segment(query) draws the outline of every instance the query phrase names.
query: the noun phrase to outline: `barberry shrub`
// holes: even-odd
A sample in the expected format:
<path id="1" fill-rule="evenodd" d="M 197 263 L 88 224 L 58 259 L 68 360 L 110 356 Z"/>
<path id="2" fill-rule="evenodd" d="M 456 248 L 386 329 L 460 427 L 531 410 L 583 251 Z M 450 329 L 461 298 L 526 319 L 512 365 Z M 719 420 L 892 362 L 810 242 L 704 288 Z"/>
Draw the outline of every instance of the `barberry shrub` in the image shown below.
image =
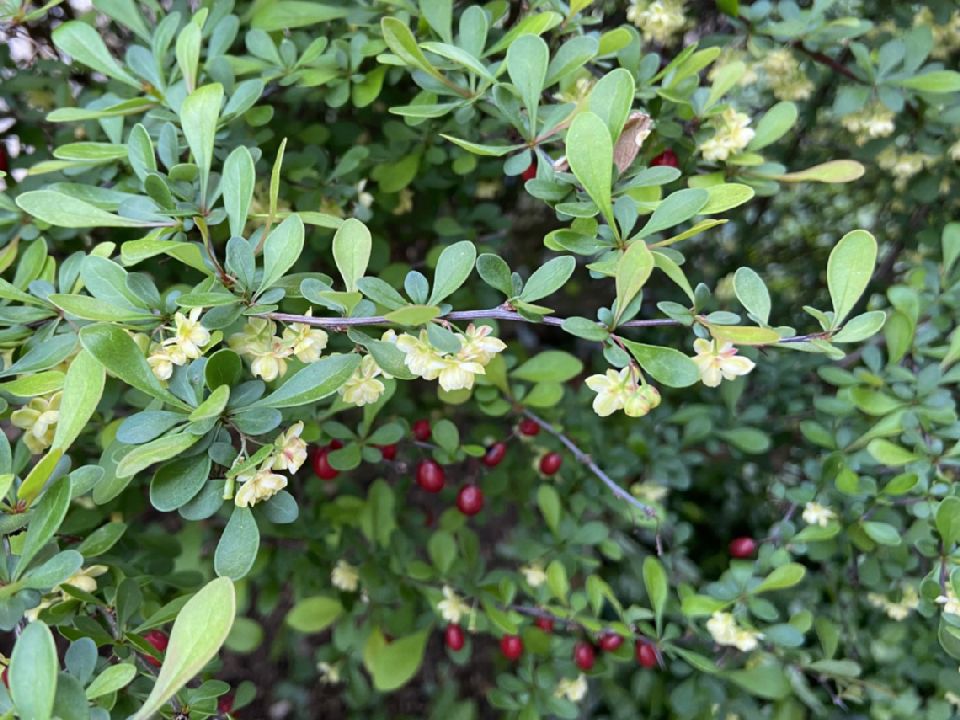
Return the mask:
<path id="1" fill-rule="evenodd" d="M 960 382 L 960 12 L 951 0 L 910 3 L 667 0 L 470 1 L 140 0 L 0 1 L 0 535 L 1 714 L 28 719 L 299 717 L 918 718 L 945 720 L 960 706 L 960 527 L 958 386 Z"/>

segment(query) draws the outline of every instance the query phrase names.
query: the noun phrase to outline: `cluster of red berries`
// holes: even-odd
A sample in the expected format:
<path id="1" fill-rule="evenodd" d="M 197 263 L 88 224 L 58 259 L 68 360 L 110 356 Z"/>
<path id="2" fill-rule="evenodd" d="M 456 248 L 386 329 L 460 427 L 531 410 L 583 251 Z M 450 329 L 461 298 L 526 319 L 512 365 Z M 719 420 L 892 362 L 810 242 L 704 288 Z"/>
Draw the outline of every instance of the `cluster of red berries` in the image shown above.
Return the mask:
<path id="1" fill-rule="evenodd" d="M 424 459 L 416 466 L 415 481 L 419 487 L 428 493 L 439 493 L 445 487 L 446 474 L 442 466 L 433 459 Z M 312 457 L 313 470 L 320 479 L 331 481 L 338 477 L 339 473 L 330 463 L 328 457 L 330 452 L 344 447 L 341 441 L 333 439 L 329 444 L 315 448 Z M 477 515 L 484 507 L 484 496 L 480 487 L 472 483 L 464 486 L 459 490 L 456 501 L 457 508 L 466 516 Z M 487 467 L 495 467 L 506 457 L 507 443 L 498 441 L 488 447 L 481 461 Z M 551 476 L 558 472 L 562 464 L 562 456 L 555 452 L 549 452 L 540 457 L 539 468 L 544 475 Z M 412 424 L 412 433 L 415 440 L 422 443 L 429 442 L 433 431 L 428 420 L 420 419 Z M 534 420 L 527 418 L 518 423 L 519 434 L 530 437 L 536 436 L 540 431 L 540 425 Z M 394 460 L 397 453 L 396 443 L 379 447 L 384 459 Z"/>
<path id="2" fill-rule="evenodd" d="M 596 650 L 594 644 L 584 641 L 575 643 L 573 654 L 573 661 L 579 669 L 586 672 L 593 668 L 596 660 Z M 635 656 L 638 663 L 645 668 L 653 668 L 659 663 L 658 653 L 654 644 L 644 639 L 639 639 L 635 646 Z M 506 634 L 500 638 L 500 649 L 503 656 L 512 662 L 518 661 L 524 652 L 524 645 L 520 635 Z M 445 627 L 444 640 L 450 651 L 459 652 L 465 645 L 465 636 L 462 627 L 458 624 L 451 623 Z M 613 652 L 620 648 L 624 641 L 624 636 L 611 632 L 605 632 L 599 637 L 597 645 L 602 652 Z M 534 623 L 543 631 L 550 634 L 554 627 L 554 620 L 548 617 L 538 617 Z"/>
<path id="3" fill-rule="evenodd" d="M 143 639 L 162 655 L 166 650 L 169 643 L 169 638 L 166 633 L 159 630 L 150 630 L 144 634 Z M 158 668 L 162 665 L 161 660 L 151 655 L 143 655 L 144 660 L 153 667 Z"/>

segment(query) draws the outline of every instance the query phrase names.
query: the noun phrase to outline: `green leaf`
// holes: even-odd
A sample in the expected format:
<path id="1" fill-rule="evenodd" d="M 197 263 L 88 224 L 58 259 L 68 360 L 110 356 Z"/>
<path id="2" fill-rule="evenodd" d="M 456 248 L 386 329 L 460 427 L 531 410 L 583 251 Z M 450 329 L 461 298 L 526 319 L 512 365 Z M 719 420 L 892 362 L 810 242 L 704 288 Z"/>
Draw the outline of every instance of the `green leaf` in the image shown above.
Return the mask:
<path id="1" fill-rule="evenodd" d="M 489 253 L 483 253 L 477 258 L 476 267 L 478 274 L 483 281 L 509 298 L 513 296 L 513 289 L 511 271 L 509 266 L 500 256 Z"/>
<path id="2" fill-rule="evenodd" d="M 35 621 L 26 625 L 15 644 L 9 668 L 9 688 L 17 716 L 23 720 L 51 720 L 58 679 L 59 661 L 56 646 L 50 629 L 41 621 Z"/>
<path id="3" fill-rule="evenodd" d="M 762 665 L 749 669 L 724 673 L 725 676 L 751 694 L 763 698 L 773 700 L 779 700 L 789 697 L 792 691 L 788 680 L 781 667 L 774 665 Z"/>
<path id="4" fill-rule="evenodd" d="M 960 538 L 960 497 L 950 496 L 941 501 L 936 511 L 935 518 L 936 528 L 947 548 L 952 548 Z"/>
<path id="5" fill-rule="evenodd" d="M 93 0 L 93 4 L 97 9 L 133 31 L 141 38 L 148 41 L 151 39 L 151 35 L 133 0 Z"/>
<path id="6" fill-rule="evenodd" d="M 260 542 L 260 534 L 252 511 L 245 507 L 235 507 L 220 539 L 215 552 L 214 567 L 217 574 L 238 581 L 249 572 L 256 558 Z"/>
<path id="7" fill-rule="evenodd" d="M 893 526 L 887 523 L 871 521 L 867 521 L 862 524 L 863 529 L 867 536 L 879 544 L 890 546 L 895 546 L 902 543 L 901 532 Z"/>
<path id="8" fill-rule="evenodd" d="M 755 191 L 752 187 L 739 183 L 722 183 L 701 188 L 706 190 L 709 196 L 707 203 L 700 209 L 699 214 L 708 215 L 722 213 L 746 203 L 754 197 Z"/>
<path id="9" fill-rule="evenodd" d="M 894 467 L 904 465 L 918 460 L 919 456 L 888 440 L 880 438 L 874 438 L 867 446 L 868 453 L 878 462 L 884 465 Z"/>
<path id="10" fill-rule="evenodd" d="M 243 146 L 238 146 L 228 157 L 224 164 L 223 177 L 221 183 L 224 199 L 224 207 L 228 216 L 231 236 L 242 236 L 252 200 L 256 178 L 255 167 L 252 157 L 248 149 Z"/>
<path id="11" fill-rule="evenodd" d="M 207 200 L 207 191 L 214 150 L 215 136 L 224 93 L 223 86 L 218 83 L 213 83 L 198 88 L 187 96 L 180 107 L 180 117 L 183 133 L 200 173 L 200 199 L 204 207 Z"/>
<path id="12" fill-rule="evenodd" d="M 897 85 L 921 92 L 936 93 L 948 93 L 960 91 L 960 72 L 949 70 L 938 70 L 897 81 Z"/>
<path id="13" fill-rule="evenodd" d="M 445 248 L 441 253 L 437 263 L 432 291 L 428 302 L 432 305 L 437 305 L 458 289 L 465 282 L 473 268 L 476 261 L 476 250 L 472 242 L 465 240 L 453 244 Z"/>
<path id="14" fill-rule="evenodd" d="M 148 720 L 182 687 L 198 673 L 217 653 L 224 642 L 233 624 L 236 610 L 236 601 L 233 583 L 227 578 L 220 577 L 207 584 L 183 606 L 173 626 L 164 661 L 152 691 L 132 720 Z"/>
<path id="15" fill-rule="evenodd" d="M 721 342 L 730 342 L 736 345 L 765 345 L 779 342 L 780 338 L 779 333 L 773 329 L 747 326 L 729 326 L 708 324 L 707 326 L 714 338 Z"/>
<path id="16" fill-rule="evenodd" d="M 596 342 L 603 342 L 609 335 L 609 331 L 603 326 L 596 322 L 583 317 L 574 316 L 566 318 L 563 322 L 562 328 L 567 332 L 575 336 Z"/>
<path id="17" fill-rule="evenodd" d="M 416 39 L 406 24 L 396 17 L 388 16 L 381 19 L 381 30 L 384 40 L 392 52 L 400 58 L 405 64 L 419 69 L 435 78 L 443 77 L 438 70 L 434 68 L 418 46 Z"/>
<path id="18" fill-rule="evenodd" d="M 418 326 L 429 322 L 440 315 L 440 310 L 436 306 L 411 304 L 388 313 L 384 317 L 390 322 L 405 326 Z"/>
<path id="19" fill-rule="evenodd" d="M 171 512 L 178 509 L 190 501 L 199 493 L 209 476 L 212 462 L 209 456 L 205 454 L 175 459 L 158 468 L 150 484 L 150 501 L 154 508 L 162 512 Z"/>
<path id="20" fill-rule="evenodd" d="M 47 371 L 32 375 L 25 375 L 0 384 L 0 391 L 20 397 L 33 397 L 39 395 L 45 395 L 62 389 L 64 382 L 64 373 L 57 371 Z"/>
<path id="21" fill-rule="evenodd" d="M 613 143 L 606 125 L 599 116 L 591 112 L 581 112 L 574 118 L 566 137 L 566 154 L 571 170 L 611 226 L 615 224 L 613 213 L 612 198 Z"/>
<path id="22" fill-rule="evenodd" d="M 116 665 L 108 666 L 87 688 L 85 692 L 86 699 L 91 700 L 112 693 L 128 685 L 137 676 L 137 670 L 135 665 L 131 663 L 121 663 Z"/>
<path id="23" fill-rule="evenodd" d="M 422 15 L 432 29 L 442 38 L 447 42 L 452 42 L 452 0 L 420 0 L 419 3 Z"/>
<path id="24" fill-rule="evenodd" d="M 576 259 L 571 256 L 561 256 L 552 259 L 540 266 L 528 279 L 519 297 L 525 302 L 533 302 L 552 294 L 562 287 L 572 275 L 576 267 Z"/>
<path id="25" fill-rule="evenodd" d="M 537 112 L 541 94 L 543 90 L 549 61 L 549 50 L 545 41 L 535 35 L 524 35 L 509 46 L 506 56 L 507 71 L 513 84 L 519 92 L 522 101 L 527 110 L 529 118 L 529 138 L 535 137 L 537 130 Z"/>
<path id="26" fill-rule="evenodd" d="M 285 31 L 291 28 L 303 27 L 346 17 L 349 13 L 349 8 L 326 5 L 309 0 L 271 0 L 257 3 L 251 21 L 252 27 L 269 32 Z"/>
<path id="27" fill-rule="evenodd" d="M 547 580 L 547 584 L 552 596 L 556 598 L 561 602 L 566 604 L 570 588 L 566 570 L 563 564 L 557 560 L 553 560 L 549 564 L 546 570 Z"/>
<path id="28" fill-rule="evenodd" d="M 806 182 L 845 183 L 852 182 L 863 176 L 865 169 L 861 163 L 853 160 L 833 160 L 803 170 L 779 175 L 768 176 L 782 182 Z"/>
<path id="29" fill-rule="evenodd" d="M 844 324 L 843 328 L 837 332 L 830 338 L 833 343 L 853 342 L 859 342 L 872 336 L 884 326 L 887 317 L 885 311 L 871 311 L 852 318 Z"/>
<path id="30" fill-rule="evenodd" d="M 588 104 L 589 110 L 600 118 L 604 123 L 614 144 L 620 136 L 630 112 L 635 96 L 635 82 L 631 72 L 623 68 L 618 68 L 604 74 L 596 83 L 590 93 Z"/>
<path id="31" fill-rule="evenodd" d="M 942 232 L 941 241 L 944 275 L 949 275 L 954 265 L 960 257 L 960 223 L 953 222 L 945 225 Z"/>
<path id="32" fill-rule="evenodd" d="M 686 221 L 701 211 L 706 205 L 710 197 L 708 191 L 698 188 L 688 188 L 673 193 L 660 202 L 648 221 L 636 236 L 641 239 Z"/>
<path id="33" fill-rule="evenodd" d="M 672 348 L 650 345 L 624 340 L 624 344 L 642 368 L 658 382 L 671 387 L 686 387 L 698 382 L 700 375 L 696 365 L 691 358 L 679 351 Z"/>
<path id="34" fill-rule="evenodd" d="M 153 319 L 153 315 L 146 311 L 118 306 L 110 302 L 101 300 L 84 295 L 52 294 L 48 296 L 48 300 L 67 315 L 76 318 L 104 322 L 131 322 L 149 320 Z"/>
<path id="35" fill-rule="evenodd" d="M 13 579 L 19 578 L 27 568 L 33 559 L 54 536 L 65 518 L 70 503 L 71 493 L 71 482 L 69 476 L 64 476 L 50 486 L 37 504 L 34 515 L 27 527 L 27 531 L 20 548 L 18 561 L 13 571 Z"/>
<path id="36" fill-rule="evenodd" d="M 474 154 L 482 156 L 488 156 L 501 157 L 510 153 L 521 149 L 526 146 L 522 144 L 508 145 L 499 145 L 475 143 L 448 135 L 440 133 L 441 137 Z"/>
<path id="37" fill-rule="evenodd" d="M 547 524 L 551 531 L 556 532 L 559 526 L 562 510 L 561 502 L 558 493 L 555 488 L 549 485 L 542 485 L 538 488 L 537 495 L 537 502 Z"/>
<path id="38" fill-rule="evenodd" d="M 372 245 L 371 235 L 366 226 L 358 220 L 352 218 L 345 221 L 337 230 L 333 240 L 333 254 L 337 267 L 341 274 L 348 292 L 356 292 L 358 288 L 358 282 L 365 274 L 369 261 Z"/>
<path id="39" fill-rule="evenodd" d="M 877 255 L 877 243 L 873 235 L 864 230 L 855 230 L 845 235 L 834 248 L 829 257 L 827 269 L 827 280 L 834 313 L 831 327 L 838 328 L 852 310 L 869 283 L 875 267 Z"/>
<path id="40" fill-rule="evenodd" d="M 789 563 L 776 568 L 758 585 L 750 593 L 755 594 L 792 587 L 798 584 L 802 580 L 806 573 L 806 568 L 799 564 L 793 563 Z"/>
<path id="41" fill-rule="evenodd" d="M 764 282 L 756 272 L 746 267 L 741 267 L 736 272 L 734 278 L 734 287 L 737 298 L 746 310 L 753 315 L 755 319 L 763 325 L 768 325 L 771 306 L 769 292 Z"/>
<path id="42" fill-rule="evenodd" d="M 36 589 L 45 591 L 64 583 L 82 567 L 85 558 L 77 550 L 65 550 L 58 553 L 38 566 L 33 568 L 25 574 L 20 584 L 24 588 Z"/>
<path id="43" fill-rule="evenodd" d="M 432 533 L 427 543 L 427 551 L 432 563 L 440 573 L 444 574 L 448 572 L 452 566 L 456 558 L 457 546 L 455 539 L 449 532 L 442 530 L 438 530 Z"/>
<path id="44" fill-rule="evenodd" d="M 52 34 L 54 44 L 62 51 L 77 61 L 101 73 L 140 90 L 142 84 L 124 69 L 110 54 L 98 31 L 88 24 L 78 21 L 69 21 L 56 28 Z"/>
<path id="45" fill-rule="evenodd" d="M 317 633 L 321 632 L 331 625 L 344 611 L 342 604 L 336 599 L 324 596 L 314 596 L 297 601 L 286 617 L 285 623 L 300 633 Z"/>
<path id="46" fill-rule="evenodd" d="M 425 630 L 388 642 L 378 628 L 373 628 L 363 651 L 363 662 L 372 677 L 374 688 L 380 692 L 387 692 L 397 689 L 410 681 L 420 668 L 429 633 Z"/>
<path id="47" fill-rule="evenodd" d="M 17 492 L 17 497 L 29 503 L 38 496 L 53 473 L 65 453 L 62 449 L 52 448 L 32 468 Z"/>
<path id="48" fill-rule="evenodd" d="M 294 264 L 300 256 L 303 249 L 305 229 L 302 221 L 297 214 L 293 214 L 288 217 L 277 227 L 270 234 L 266 239 L 263 249 L 264 265 L 263 274 L 259 288 L 260 292 L 275 285 Z"/>
<path id="49" fill-rule="evenodd" d="M 16 203 L 25 212 L 47 224 L 59 227 L 74 228 L 113 227 L 125 227 L 140 228 L 157 226 L 159 224 L 119 216 L 101 209 L 84 201 L 54 190 L 39 190 L 22 193 L 16 197 Z"/>
<path id="50" fill-rule="evenodd" d="M 526 15 L 518 22 L 494 44 L 485 51 L 484 56 L 497 55 L 516 41 L 520 36 L 531 34 L 540 35 L 557 26 L 564 20 L 563 16 L 556 12 L 550 11 Z"/>
<path id="51" fill-rule="evenodd" d="M 750 151 L 755 151 L 765 148 L 778 140 L 786 134 L 796 122 L 798 115 L 798 110 L 795 104 L 788 101 L 776 103 L 756 124 L 755 134 L 746 149 Z"/>
<path id="52" fill-rule="evenodd" d="M 82 328 L 80 332 L 80 341 L 84 348 L 109 372 L 126 384 L 178 408 L 186 410 L 190 407 L 166 390 L 153 373 L 139 348 L 129 334 L 118 326 L 99 324 Z"/>
<path id="53" fill-rule="evenodd" d="M 57 425 L 53 441 L 53 447 L 65 450 L 69 448 L 86 426 L 96 409 L 102 396 L 105 382 L 105 369 L 87 350 L 81 350 L 72 361 L 65 378 L 60 410 L 60 419 Z"/>
<path id="54" fill-rule="evenodd" d="M 642 570 L 645 587 L 655 614 L 658 636 L 662 631 L 662 621 L 668 593 L 668 579 L 663 565 L 654 557 L 648 555 L 644 560 Z"/>
<path id="55" fill-rule="evenodd" d="M 551 350 L 542 352 L 527 361 L 511 372 L 511 377 L 532 382 L 565 382 L 582 373 L 583 369 L 583 364 L 578 358 L 564 351 Z"/>
<path id="56" fill-rule="evenodd" d="M 352 353 L 330 356 L 308 365 L 292 376 L 271 394 L 253 404 L 251 407 L 272 407 L 277 408 L 294 407 L 316 402 L 336 392 L 354 372 L 360 361 L 359 355 Z"/>
<path id="57" fill-rule="evenodd" d="M 195 21 L 187 24 L 180 32 L 176 41 L 175 52 L 176 60 L 188 92 L 192 92 L 195 88 L 202 40 L 201 35 L 201 28 Z"/>
<path id="58" fill-rule="evenodd" d="M 186 432 L 163 436 L 145 444 L 137 446 L 123 457 L 118 464 L 116 470 L 116 478 L 123 478 L 130 477 L 152 465 L 168 460 L 183 452 L 200 440 L 200 436 Z"/>
<path id="59" fill-rule="evenodd" d="M 617 314 L 615 320 L 616 325 L 629 305 L 641 290 L 649 278 L 655 265 L 655 259 L 644 241 L 636 240 L 630 245 L 617 262 L 615 277 Z"/>

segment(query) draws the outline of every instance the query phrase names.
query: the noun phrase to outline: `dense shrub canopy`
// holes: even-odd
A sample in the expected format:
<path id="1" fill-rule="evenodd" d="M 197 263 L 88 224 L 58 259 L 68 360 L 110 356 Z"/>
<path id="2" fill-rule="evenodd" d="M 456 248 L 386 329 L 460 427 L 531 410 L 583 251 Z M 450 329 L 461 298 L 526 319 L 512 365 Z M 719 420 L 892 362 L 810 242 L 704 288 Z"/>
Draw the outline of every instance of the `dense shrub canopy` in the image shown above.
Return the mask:
<path id="1" fill-rule="evenodd" d="M 104 0 L 39 3 L 0 0 L 0 531 L 0 629 L 4 630 L 0 714 L 33 720 L 171 717 L 608 718 L 950 718 L 960 707 L 960 531 L 958 386 L 960 382 L 960 11 L 954 2 L 676 0 L 494 0 L 482 5 L 450 0 Z"/>

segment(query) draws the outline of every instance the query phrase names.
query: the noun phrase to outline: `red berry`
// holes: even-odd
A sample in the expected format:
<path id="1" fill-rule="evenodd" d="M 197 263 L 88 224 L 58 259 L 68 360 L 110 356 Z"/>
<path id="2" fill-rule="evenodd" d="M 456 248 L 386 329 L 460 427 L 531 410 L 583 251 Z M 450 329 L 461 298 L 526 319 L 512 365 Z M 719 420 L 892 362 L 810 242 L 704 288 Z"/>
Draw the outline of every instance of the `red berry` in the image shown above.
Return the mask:
<path id="1" fill-rule="evenodd" d="M 333 439 L 328 443 L 327 448 L 331 450 L 337 450 L 343 448 L 343 442 L 337 439 Z"/>
<path id="2" fill-rule="evenodd" d="M 523 181 L 527 181 L 531 180 L 535 178 L 537 173 L 537 167 L 536 160 L 533 160 L 527 168 L 522 174 Z"/>
<path id="3" fill-rule="evenodd" d="M 416 472 L 416 482 L 422 489 L 428 492 L 435 493 L 440 492 L 443 488 L 445 484 L 445 473 L 443 469 L 436 461 L 428 459 L 421 462 L 418 466 Z"/>
<path id="4" fill-rule="evenodd" d="M 379 446 L 383 459 L 390 461 L 394 460 L 396 458 L 397 450 L 397 444 L 391 444 L 389 445 Z"/>
<path id="5" fill-rule="evenodd" d="M 539 468 L 542 473 L 549 476 L 556 474 L 559 470 L 562 464 L 562 457 L 559 453 L 551 452 L 546 454 L 540 459 Z"/>
<path id="6" fill-rule="evenodd" d="M 595 655 L 593 647 L 588 643 L 584 642 L 580 642 L 575 645 L 573 655 L 574 661 L 578 668 L 584 671 L 588 671 L 593 668 L 595 660 Z"/>
<path id="7" fill-rule="evenodd" d="M 232 694 L 227 694 L 220 697 L 218 701 L 218 712 L 222 714 L 228 714 L 233 711 L 234 698 Z"/>
<path id="8" fill-rule="evenodd" d="M 2 674 L 0 674 L 0 679 L 7 688 L 9 688 L 9 679 L 8 672 L 9 668 L 7 666 L 3 668 Z"/>
<path id="9" fill-rule="evenodd" d="M 606 632 L 601 635 L 600 640 L 600 646 L 604 651 L 611 652 L 616 650 L 623 644 L 623 636 L 612 632 Z"/>
<path id="10" fill-rule="evenodd" d="M 679 167 L 679 161 L 678 157 L 674 151 L 668 149 L 651 159 L 651 166 L 665 166 L 677 168 Z"/>
<path id="11" fill-rule="evenodd" d="M 500 645 L 501 651 L 505 658 L 511 661 L 516 661 L 522 656 L 524 648 L 522 640 L 518 635 L 504 635 L 500 641 Z"/>
<path id="12" fill-rule="evenodd" d="M 739 537 L 732 540 L 729 545 L 729 552 L 732 557 L 742 559 L 752 557 L 756 551 L 757 547 L 756 543 L 751 537 Z"/>
<path id="13" fill-rule="evenodd" d="M 144 634 L 144 640 L 157 650 L 158 652 L 164 652 L 168 646 L 169 640 L 168 636 L 163 632 L 159 630 L 150 630 Z"/>
<path id="14" fill-rule="evenodd" d="M 656 648 L 650 643 L 644 640 L 639 640 L 636 645 L 635 652 L 638 663 L 645 668 L 652 668 L 657 666 L 658 660 Z"/>
<path id="15" fill-rule="evenodd" d="M 463 487 L 458 493 L 456 503 L 458 508 L 464 515 L 471 516 L 478 514 L 482 510 L 484 503 L 484 497 L 480 488 L 475 485 L 471 484 Z"/>
<path id="16" fill-rule="evenodd" d="M 503 460 L 507 451 L 507 445 L 503 442 L 496 442 L 487 448 L 486 452 L 482 460 L 483 464 L 489 467 L 495 467 Z"/>
<path id="17" fill-rule="evenodd" d="M 432 432 L 430 422 L 425 419 L 415 421 L 412 427 L 412 431 L 415 439 L 421 442 L 425 442 L 430 439 Z"/>
<path id="18" fill-rule="evenodd" d="M 552 633 L 554 626 L 554 622 L 552 618 L 544 617 L 537 617 L 535 621 L 536 626 L 546 633 Z"/>
<path id="19" fill-rule="evenodd" d="M 540 425 L 536 421 L 529 418 L 525 418 L 519 423 L 518 428 L 521 434 L 531 437 L 536 436 L 540 431 Z"/>
<path id="20" fill-rule="evenodd" d="M 316 475 L 320 478 L 327 481 L 335 479 L 340 473 L 330 465 L 328 458 L 329 450 L 326 448 L 317 448 L 314 452 L 312 460 L 313 469 Z"/>
<path id="21" fill-rule="evenodd" d="M 446 644 L 449 649 L 455 652 L 460 650 L 464 647 L 465 641 L 463 630 L 459 624 L 450 624 L 446 627 L 444 635 Z"/>

